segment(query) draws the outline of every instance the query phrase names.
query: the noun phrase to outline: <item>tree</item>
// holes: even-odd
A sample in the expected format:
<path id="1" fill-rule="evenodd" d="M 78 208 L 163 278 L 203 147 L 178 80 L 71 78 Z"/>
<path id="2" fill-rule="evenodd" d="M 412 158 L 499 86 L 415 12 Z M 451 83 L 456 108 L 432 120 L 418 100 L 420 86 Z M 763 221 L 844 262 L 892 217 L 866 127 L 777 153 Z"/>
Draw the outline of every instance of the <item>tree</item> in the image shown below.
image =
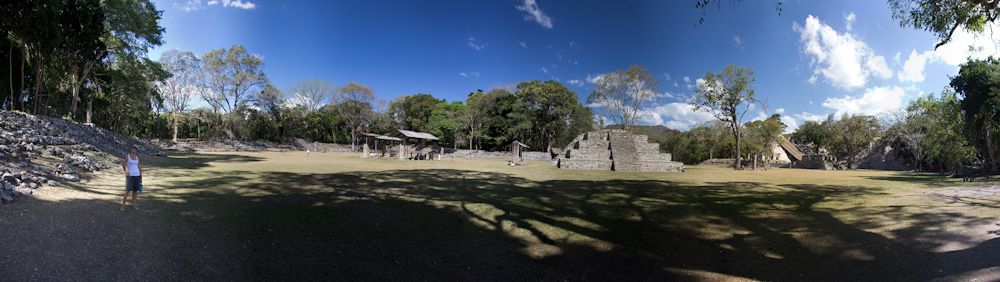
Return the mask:
<path id="1" fill-rule="evenodd" d="M 760 120 L 749 122 L 745 125 L 747 132 L 747 141 L 748 154 L 753 156 L 754 164 L 755 169 L 758 161 L 765 158 L 771 154 L 771 144 L 775 143 L 783 128 L 784 124 L 780 122 L 780 116 L 775 115 L 765 120 Z"/>
<path id="2" fill-rule="evenodd" d="M 360 131 L 370 122 L 374 119 L 374 113 L 372 109 L 372 103 L 376 98 L 372 89 L 360 84 L 351 82 L 335 90 L 337 94 L 335 99 L 341 101 L 339 108 L 342 117 L 351 134 L 352 151 L 356 151 L 355 147 L 357 138 L 356 133 Z"/>
<path id="3" fill-rule="evenodd" d="M 881 127 L 876 118 L 872 116 L 846 114 L 839 120 L 832 124 L 832 135 L 831 146 L 835 151 L 846 152 L 847 169 L 854 169 L 854 164 L 860 152 L 865 148 L 878 136 L 881 131 Z"/>
<path id="4" fill-rule="evenodd" d="M 166 51 L 161 55 L 160 62 L 164 69 L 170 73 L 171 77 L 161 82 L 157 82 L 157 87 L 164 100 L 164 104 L 172 116 L 173 124 L 173 139 L 176 143 L 180 117 L 181 112 L 186 111 L 192 96 L 198 92 L 196 84 L 199 80 L 200 60 L 192 53 L 175 49 Z"/>
<path id="5" fill-rule="evenodd" d="M 595 106 L 598 113 L 610 119 L 617 124 L 625 125 L 629 130 L 643 117 L 646 110 L 655 104 L 654 98 L 658 95 L 655 90 L 659 84 L 654 75 L 641 65 L 634 65 L 625 71 L 619 70 L 603 75 L 594 82 L 594 91 L 587 98 L 587 103 Z"/>
<path id="6" fill-rule="evenodd" d="M 485 109 L 483 103 L 486 101 L 485 96 L 486 95 L 480 88 L 477 92 L 473 92 L 468 95 L 465 102 L 466 106 L 464 111 L 456 117 L 458 124 L 468 129 L 468 136 L 469 149 L 472 150 L 476 134 L 483 125 L 484 121 L 487 119 L 484 115 Z"/>
<path id="7" fill-rule="evenodd" d="M 292 103 L 302 105 L 309 111 L 315 111 L 320 109 L 328 100 L 332 99 L 329 103 L 336 104 L 341 103 L 340 99 L 335 98 L 336 90 L 332 82 L 315 79 L 299 79 L 292 83 L 286 93 L 289 97 L 285 98 Z"/>
<path id="8" fill-rule="evenodd" d="M 967 31 L 976 32 L 982 32 L 988 23 L 993 23 L 1000 12 L 999 1 L 970 0 L 887 0 L 893 12 L 893 18 L 899 20 L 901 27 L 912 27 L 916 29 L 921 29 L 934 33 L 940 41 L 935 45 L 935 49 L 950 42 L 951 38 L 955 31 L 961 28 Z"/>
<path id="9" fill-rule="evenodd" d="M 404 127 L 416 131 L 427 131 L 428 125 L 428 121 L 432 111 L 436 104 L 440 103 L 441 101 L 428 94 L 421 94 L 411 95 L 404 97 L 402 103 L 398 105 L 402 112 L 403 117 Z"/>
<path id="10" fill-rule="evenodd" d="M 441 143 L 446 144 L 451 143 L 457 148 L 459 128 L 461 125 L 456 121 L 455 117 L 460 115 L 465 109 L 465 105 L 458 101 L 448 103 L 443 101 L 434 106 L 428 121 L 428 133 L 440 137 Z"/>
<path id="11" fill-rule="evenodd" d="M 216 113 L 222 112 L 230 116 L 229 126 L 224 127 L 229 138 L 235 138 L 235 119 L 239 118 L 235 113 L 242 108 L 250 101 L 251 89 L 265 87 L 268 81 L 264 71 L 264 63 L 256 56 L 249 54 L 242 45 L 232 45 L 228 50 L 224 48 L 211 51 L 203 56 L 205 78 L 202 85 L 207 91 L 202 92 L 202 96 L 213 108 Z"/>
<path id="12" fill-rule="evenodd" d="M 955 92 L 964 96 L 961 102 L 961 109 L 964 113 L 965 125 L 965 131 L 968 135 L 969 141 L 981 152 L 988 156 L 990 166 L 990 172 L 997 172 L 997 136 L 1000 129 L 1000 60 L 991 57 L 985 60 L 972 60 L 960 66 L 959 75 L 952 78 L 951 85 Z"/>
<path id="13" fill-rule="evenodd" d="M 890 113 L 889 119 L 891 123 L 888 132 L 904 143 L 914 158 L 914 171 L 920 171 L 920 164 L 923 160 L 925 144 L 924 139 L 930 122 L 924 114 L 916 108 L 912 110 L 908 109 L 898 110 Z"/>
<path id="14" fill-rule="evenodd" d="M 541 138 L 545 143 L 547 152 L 551 152 L 552 144 L 559 130 L 565 128 L 568 124 L 568 120 L 573 111 L 573 107 L 579 103 L 576 92 L 568 89 L 560 82 L 548 81 L 543 83 L 536 80 L 519 83 L 515 95 L 523 102 L 531 117 L 535 126 L 534 129 L 538 131 Z"/>
<path id="15" fill-rule="evenodd" d="M 752 85 L 755 80 L 752 68 L 737 67 L 729 63 L 723 71 L 714 74 L 709 70 L 704 78 L 704 82 L 699 84 L 695 90 L 695 97 L 696 110 L 710 112 L 718 119 L 724 121 L 728 124 L 736 142 L 734 169 L 742 169 L 741 158 L 741 133 L 742 120 L 747 111 L 751 110 L 751 104 L 760 103 L 763 107 L 763 102 L 757 100 Z"/>
<path id="16" fill-rule="evenodd" d="M 817 121 L 807 121 L 800 125 L 798 129 L 791 134 L 791 139 L 804 144 L 813 143 L 818 149 L 828 145 L 832 138 L 830 128 L 830 123 L 834 121 L 832 114 L 824 122 Z"/>
<path id="17" fill-rule="evenodd" d="M 954 92 L 946 88 L 938 99 L 933 93 L 918 98 L 910 103 L 906 110 L 911 115 L 918 116 L 925 121 L 925 132 L 920 144 L 928 159 L 928 163 L 935 160 L 941 163 L 940 167 L 943 172 L 950 167 L 956 174 L 963 164 L 971 160 L 975 152 L 968 142 L 963 131 L 965 124 L 961 109 L 961 103 Z"/>

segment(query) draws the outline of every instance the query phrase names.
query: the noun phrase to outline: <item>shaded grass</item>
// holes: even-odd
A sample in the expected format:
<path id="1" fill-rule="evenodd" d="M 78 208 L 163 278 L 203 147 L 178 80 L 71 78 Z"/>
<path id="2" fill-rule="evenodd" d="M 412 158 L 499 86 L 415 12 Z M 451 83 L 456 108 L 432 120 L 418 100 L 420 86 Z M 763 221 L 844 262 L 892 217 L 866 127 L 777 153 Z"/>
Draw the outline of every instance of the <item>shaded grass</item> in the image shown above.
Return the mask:
<path id="1" fill-rule="evenodd" d="M 147 192 L 142 196 L 149 229 L 158 226 L 156 237 L 169 252 L 161 258 L 167 269 L 181 269 L 177 280 L 317 280 L 337 277 L 343 280 L 552 281 L 680 281 L 746 279 L 773 281 L 914 281 L 952 278 L 1000 266 L 993 252 L 998 242 L 985 232 L 999 214 L 994 207 L 942 201 L 933 193 L 963 183 L 932 175 L 877 171 L 832 171 L 777 169 L 765 172 L 735 171 L 719 167 L 689 167 L 686 173 L 629 173 L 560 170 L 538 161 L 527 167 L 508 167 L 503 160 L 409 161 L 355 158 L 353 154 L 262 153 L 175 154 L 168 158 L 145 158 Z M 102 175 L 75 189 L 106 190 L 115 185 L 115 175 Z"/>

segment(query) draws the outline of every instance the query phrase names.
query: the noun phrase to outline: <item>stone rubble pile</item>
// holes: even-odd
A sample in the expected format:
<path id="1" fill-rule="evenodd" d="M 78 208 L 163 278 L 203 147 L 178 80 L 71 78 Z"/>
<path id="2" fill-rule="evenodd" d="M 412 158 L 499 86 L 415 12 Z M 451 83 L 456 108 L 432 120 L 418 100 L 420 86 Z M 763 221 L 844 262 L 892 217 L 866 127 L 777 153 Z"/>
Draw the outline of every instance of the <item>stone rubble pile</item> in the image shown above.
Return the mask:
<path id="1" fill-rule="evenodd" d="M 137 145 L 142 148 L 140 153 L 158 152 L 158 148 L 150 148 L 138 139 L 113 132 L 94 126 L 80 125 L 64 119 L 0 110 L 0 202 L 7 203 L 24 194 L 32 194 L 33 190 L 48 186 L 57 186 L 62 181 L 78 181 L 80 177 L 77 171 L 92 172 L 112 168 L 108 163 L 121 164 L 121 159 L 132 145 Z"/>

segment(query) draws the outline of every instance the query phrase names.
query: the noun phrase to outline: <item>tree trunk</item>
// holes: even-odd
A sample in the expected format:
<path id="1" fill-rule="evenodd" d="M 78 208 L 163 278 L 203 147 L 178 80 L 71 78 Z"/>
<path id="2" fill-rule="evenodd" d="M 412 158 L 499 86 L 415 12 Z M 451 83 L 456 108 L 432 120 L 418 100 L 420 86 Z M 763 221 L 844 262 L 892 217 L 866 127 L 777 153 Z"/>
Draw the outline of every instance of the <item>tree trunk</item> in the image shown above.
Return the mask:
<path id="1" fill-rule="evenodd" d="M 992 138 L 992 129 L 990 125 L 986 125 L 986 140 L 988 152 L 991 164 L 991 168 L 989 172 L 994 174 L 997 170 L 997 160 L 995 154 L 995 150 Z"/>
<path id="2" fill-rule="evenodd" d="M 178 122 L 178 114 L 180 113 L 174 112 L 173 131 L 173 141 L 177 143 L 178 127 L 179 127 Z"/>
<path id="3" fill-rule="evenodd" d="M 5 107 L 5 109 L 13 109 L 14 97 L 14 92 L 13 87 L 14 89 L 13 76 L 13 64 L 12 60 L 13 48 L 13 42 L 11 42 L 8 55 L 9 69 L 9 86 L 11 98 L 10 100 L 11 106 L 9 107 Z"/>
<path id="4" fill-rule="evenodd" d="M 734 163 L 734 170 L 742 170 L 741 159 L 741 140 L 739 132 L 739 126 L 735 118 L 735 113 L 731 123 L 733 132 L 736 143 L 736 152 L 735 156 L 736 156 Z"/>

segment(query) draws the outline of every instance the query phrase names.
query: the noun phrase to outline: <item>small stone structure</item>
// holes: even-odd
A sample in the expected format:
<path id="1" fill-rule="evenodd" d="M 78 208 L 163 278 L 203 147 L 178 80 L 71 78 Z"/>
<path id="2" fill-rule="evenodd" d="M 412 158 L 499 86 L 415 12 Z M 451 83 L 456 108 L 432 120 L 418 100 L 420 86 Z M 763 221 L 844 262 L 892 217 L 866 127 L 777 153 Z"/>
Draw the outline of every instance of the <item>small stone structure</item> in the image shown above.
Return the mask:
<path id="1" fill-rule="evenodd" d="M 574 139 L 552 162 L 560 168 L 580 170 L 608 170 L 628 172 L 647 172 L 651 171 L 670 172 L 683 172 L 684 168 L 683 163 L 671 161 L 671 153 L 660 153 L 658 144 L 648 142 L 647 135 L 633 135 L 628 130 L 611 129 L 609 130 L 600 130 L 582 134 Z"/>

